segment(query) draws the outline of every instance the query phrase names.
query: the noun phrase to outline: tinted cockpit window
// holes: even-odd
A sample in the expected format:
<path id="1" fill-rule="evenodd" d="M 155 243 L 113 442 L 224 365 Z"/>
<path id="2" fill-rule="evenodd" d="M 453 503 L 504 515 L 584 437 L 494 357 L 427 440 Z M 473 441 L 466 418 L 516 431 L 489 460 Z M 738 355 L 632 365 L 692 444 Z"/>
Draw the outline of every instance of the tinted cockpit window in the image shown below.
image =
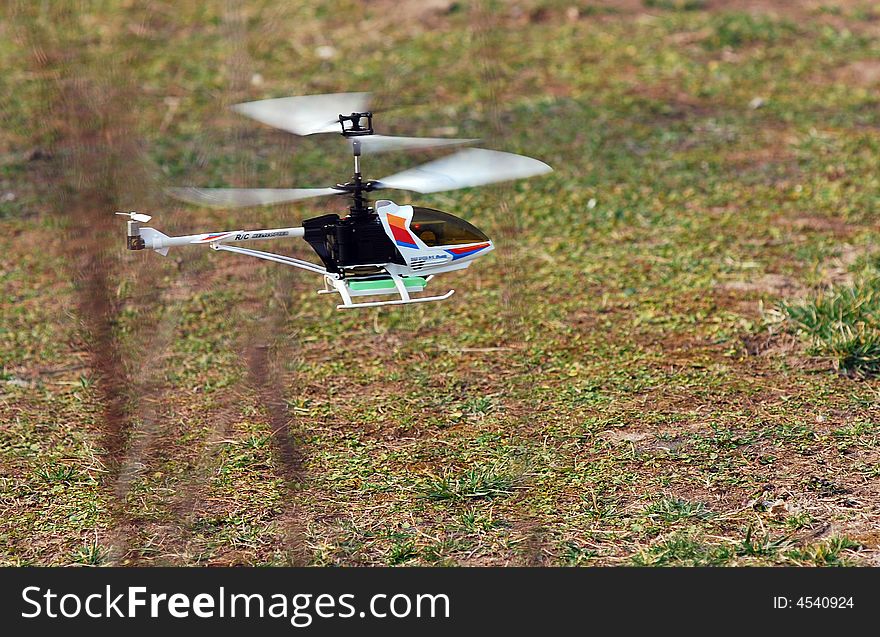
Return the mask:
<path id="1" fill-rule="evenodd" d="M 476 227 L 464 220 L 442 211 L 421 207 L 413 207 L 413 218 L 410 225 L 411 230 L 429 247 L 444 245 L 457 245 L 489 241 L 488 237 Z"/>

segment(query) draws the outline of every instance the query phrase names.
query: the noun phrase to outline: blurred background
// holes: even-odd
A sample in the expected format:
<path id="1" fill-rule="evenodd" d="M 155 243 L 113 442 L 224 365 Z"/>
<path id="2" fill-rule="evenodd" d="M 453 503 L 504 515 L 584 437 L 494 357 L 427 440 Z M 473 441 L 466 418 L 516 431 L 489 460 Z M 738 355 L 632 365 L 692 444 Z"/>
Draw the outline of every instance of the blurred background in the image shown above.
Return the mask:
<path id="1" fill-rule="evenodd" d="M 0 564 L 46 564 L 821 565 L 878 563 L 880 461 L 874 376 L 880 368 L 880 261 L 876 243 L 880 4 L 860 1 L 569 0 L 291 1 L 276 0 L 5 2 L 0 43 Z M 303 187 L 331 185 L 350 176 L 350 156 L 340 139 L 298 138 L 239 116 L 227 107 L 244 100 L 345 91 L 374 91 L 378 133 L 481 138 L 482 147 L 526 154 L 551 164 L 556 172 L 537 179 L 427 196 L 393 192 L 394 201 L 434 206 L 470 220 L 496 240 L 497 250 L 464 273 L 446 274 L 431 285 L 458 290 L 449 302 L 339 313 L 310 276 L 269 263 L 194 249 L 127 252 L 119 210 L 139 210 L 167 234 L 289 225 L 345 206 L 332 200 L 234 211 L 203 210 L 167 199 L 166 186 Z M 442 151 L 366 157 L 366 174 L 375 178 L 441 155 Z M 306 243 L 271 242 L 266 247 L 315 260 Z"/>

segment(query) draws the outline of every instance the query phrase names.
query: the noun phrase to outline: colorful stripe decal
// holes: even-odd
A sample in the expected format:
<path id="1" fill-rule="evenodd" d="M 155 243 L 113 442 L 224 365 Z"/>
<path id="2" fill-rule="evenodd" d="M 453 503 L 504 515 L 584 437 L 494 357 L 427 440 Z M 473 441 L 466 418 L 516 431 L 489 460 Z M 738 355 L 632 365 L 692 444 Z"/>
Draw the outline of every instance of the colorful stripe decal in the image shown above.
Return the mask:
<path id="1" fill-rule="evenodd" d="M 209 235 L 201 239 L 201 241 L 209 241 L 218 239 L 227 236 L 233 233 L 227 232 L 225 233 L 221 233 L 217 234 Z"/>
<path id="2" fill-rule="evenodd" d="M 454 261 L 474 254 L 490 246 L 489 242 L 476 245 L 457 248 L 446 249 L 445 251 L 452 255 Z"/>
<path id="3" fill-rule="evenodd" d="M 405 218 L 390 214 L 388 214 L 387 219 L 394 239 L 398 246 L 419 249 L 415 240 L 409 232 L 406 225 L 407 221 Z"/>

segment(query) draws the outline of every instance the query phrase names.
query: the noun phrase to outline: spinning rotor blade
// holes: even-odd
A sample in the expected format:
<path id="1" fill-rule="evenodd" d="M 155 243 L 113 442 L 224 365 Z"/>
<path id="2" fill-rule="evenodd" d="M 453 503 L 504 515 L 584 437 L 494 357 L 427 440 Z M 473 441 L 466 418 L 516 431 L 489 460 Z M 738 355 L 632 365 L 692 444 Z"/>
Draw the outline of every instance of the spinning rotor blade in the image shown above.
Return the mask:
<path id="1" fill-rule="evenodd" d="M 387 188 L 429 193 L 451 190 L 534 176 L 551 172 L 552 168 L 543 162 L 521 155 L 491 150 L 474 148 L 460 151 L 456 153 L 382 179 L 375 184 L 377 188 Z"/>
<path id="2" fill-rule="evenodd" d="M 475 139 L 433 138 L 387 136 L 374 134 L 373 135 L 350 138 L 360 140 L 362 153 L 368 154 L 385 152 L 397 150 L 407 150 L 467 144 L 479 141 Z"/>
<path id="3" fill-rule="evenodd" d="M 361 92 L 357 93 L 342 93 L 291 97 L 263 100 L 238 104 L 231 107 L 234 111 L 266 124 L 299 135 L 308 135 L 323 133 L 341 132 L 338 116 L 367 111 L 369 105 L 370 93 Z"/>
<path id="4" fill-rule="evenodd" d="M 366 92 L 357 92 L 290 97 L 262 100 L 238 104 L 231 107 L 236 112 L 276 128 L 303 136 L 322 133 L 341 133 L 341 127 L 338 119 L 339 115 L 368 111 L 371 94 Z M 475 139 L 460 139 L 400 137 L 377 135 L 358 136 L 362 146 L 362 152 L 370 154 L 399 150 L 418 149 L 472 143 Z"/>
<path id="5" fill-rule="evenodd" d="M 280 189 L 258 188 L 246 188 L 242 189 L 230 188 L 202 188 L 187 187 L 168 189 L 169 194 L 176 198 L 189 203 L 204 206 L 229 208 L 266 205 L 295 201 L 314 197 L 339 194 L 343 191 L 333 188 Z"/>

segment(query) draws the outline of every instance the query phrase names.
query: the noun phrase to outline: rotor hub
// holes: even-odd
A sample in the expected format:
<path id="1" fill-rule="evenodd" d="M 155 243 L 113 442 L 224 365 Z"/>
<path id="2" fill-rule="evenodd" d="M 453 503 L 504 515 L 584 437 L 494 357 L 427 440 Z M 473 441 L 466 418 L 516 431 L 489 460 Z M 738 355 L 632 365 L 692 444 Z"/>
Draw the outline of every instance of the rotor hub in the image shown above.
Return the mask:
<path id="1" fill-rule="evenodd" d="M 347 116 L 340 114 L 338 118 L 342 129 L 341 134 L 346 137 L 352 137 L 370 135 L 374 134 L 372 123 L 372 112 L 353 112 Z"/>

